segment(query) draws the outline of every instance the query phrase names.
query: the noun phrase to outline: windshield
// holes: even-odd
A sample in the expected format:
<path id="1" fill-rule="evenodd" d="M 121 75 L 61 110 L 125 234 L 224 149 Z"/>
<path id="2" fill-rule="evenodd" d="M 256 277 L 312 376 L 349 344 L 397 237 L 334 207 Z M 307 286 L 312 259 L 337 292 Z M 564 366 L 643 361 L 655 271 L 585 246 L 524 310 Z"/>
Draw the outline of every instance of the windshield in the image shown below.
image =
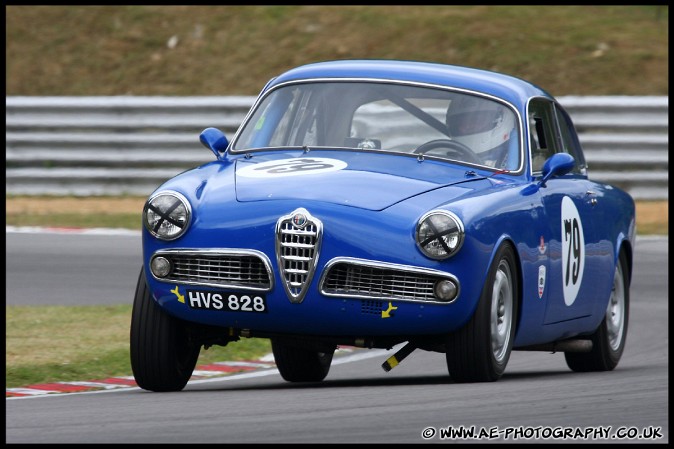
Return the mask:
<path id="1" fill-rule="evenodd" d="M 287 85 L 275 90 L 261 101 L 233 143 L 232 151 L 236 152 L 260 149 L 297 147 L 366 150 L 428 156 L 512 171 L 518 170 L 520 163 L 520 145 L 518 120 L 513 110 L 504 104 L 480 96 L 431 88 L 388 83 L 346 82 L 314 82 Z"/>

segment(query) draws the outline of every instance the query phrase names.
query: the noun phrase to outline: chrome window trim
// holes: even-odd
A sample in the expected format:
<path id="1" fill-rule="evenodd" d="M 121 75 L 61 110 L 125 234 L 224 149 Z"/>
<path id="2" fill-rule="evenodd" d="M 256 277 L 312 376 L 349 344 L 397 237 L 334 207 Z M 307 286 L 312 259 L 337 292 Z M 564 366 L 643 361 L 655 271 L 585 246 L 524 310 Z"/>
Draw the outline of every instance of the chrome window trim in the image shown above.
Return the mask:
<path id="1" fill-rule="evenodd" d="M 246 154 L 257 151 L 263 151 L 275 148 L 287 148 L 287 147 L 251 148 L 234 151 L 239 136 L 262 101 L 273 92 L 289 85 L 323 82 L 354 82 L 377 83 L 394 84 L 406 86 L 430 88 L 473 95 L 492 100 L 504 105 L 517 116 L 520 136 L 519 148 L 520 158 L 518 169 L 503 174 L 521 174 L 524 168 L 526 154 L 524 140 L 524 121 L 518 109 L 511 103 L 500 97 L 469 89 L 453 87 L 439 84 L 381 78 L 369 78 L 365 77 L 343 78 L 322 77 L 291 80 L 276 85 L 259 95 L 236 131 L 228 147 L 228 152 L 233 155 Z M 474 164 L 468 164 L 500 173 L 498 168 Z M 384 153 L 417 157 L 416 154 L 389 152 Z M 429 155 L 425 158 L 444 161 L 449 159 L 434 157 Z M 324 149 L 333 147 L 312 147 L 316 149 Z"/>

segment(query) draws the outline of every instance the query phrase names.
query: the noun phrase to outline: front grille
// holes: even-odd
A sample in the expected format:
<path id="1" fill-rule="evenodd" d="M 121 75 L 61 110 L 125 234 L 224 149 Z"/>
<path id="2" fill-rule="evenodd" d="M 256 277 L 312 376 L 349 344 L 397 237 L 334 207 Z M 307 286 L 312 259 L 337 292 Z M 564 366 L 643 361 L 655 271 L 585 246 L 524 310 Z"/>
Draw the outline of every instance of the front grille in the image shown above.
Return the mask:
<path id="1" fill-rule="evenodd" d="M 304 209 L 300 208 L 288 215 L 282 217 L 278 220 L 276 230 L 276 244 L 277 260 L 286 293 L 290 301 L 294 303 L 302 302 L 313 277 L 319 252 L 322 229 L 322 225 L 320 221 L 313 217 Z"/>
<path id="2" fill-rule="evenodd" d="M 434 285 L 438 280 L 450 279 L 458 286 L 458 282 L 454 276 L 440 271 L 416 267 L 356 259 L 338 258 L 328 263 L 322 279 L 320 288 L 322 293 L 328 296 L 337 297 L 366 298 L 385 300 L 392 300 L 447 303 L 436 300 L 434 294 Z"/>
<path id="3" fill-rule="evenodd" d="M 271 266 L 267 257 L 262 253 L 252 250 L 223 249 L 205 250 L 183 250 L 175 249 L 156 252 L 154 257 L 159 256 L 167 258 L 171 264 L 171 270 L 168 276 L 158 280 L 184 284 L 266 291 L 272 290 L 272 283 Z"/>

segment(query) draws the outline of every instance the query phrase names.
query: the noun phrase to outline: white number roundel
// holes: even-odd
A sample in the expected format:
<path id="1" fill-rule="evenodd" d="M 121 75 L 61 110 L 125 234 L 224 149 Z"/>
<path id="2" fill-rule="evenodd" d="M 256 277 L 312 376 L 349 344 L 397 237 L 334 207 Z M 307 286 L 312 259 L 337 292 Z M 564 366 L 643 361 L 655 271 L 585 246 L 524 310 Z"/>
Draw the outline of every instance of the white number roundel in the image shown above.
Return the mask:
<path id="1" fill-rule="evenodd" d="M 582 223 L 577 209 L 572 200 L 568 197 L 564 197 L 561 204 L 561 226 L 563 290 L 565 304 L 568 306 L 572 305 L 576 299 L 583 277 L 585 254 L 585 244 Z"/>
<path id="2" fill-rule="evenodd" d="M 348 163 L 337 159 L 313 157 L 300 157 L 295 158 L 276 160 L 255 164 L 248 164 L 244 167 L 237 170 L 237 176 L 257 178 L 268 178 L 305 175 L 316 174 L 345 169 Z"/>

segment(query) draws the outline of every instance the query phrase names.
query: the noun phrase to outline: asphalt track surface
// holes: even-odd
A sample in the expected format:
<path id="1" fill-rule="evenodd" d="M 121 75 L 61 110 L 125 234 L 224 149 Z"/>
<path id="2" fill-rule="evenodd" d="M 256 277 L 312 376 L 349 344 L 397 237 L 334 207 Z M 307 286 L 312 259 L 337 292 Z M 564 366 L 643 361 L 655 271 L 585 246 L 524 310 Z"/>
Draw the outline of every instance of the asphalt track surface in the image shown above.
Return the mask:
<path id="1" fill-rule="evenodd" d="M 627 345 L 621 362 L 614 371 L 606 373 L 573 373 L 567 368 L 562 353 L 514 352 L 504 375 L 498 382 L 485 384 L 454 384 L 448 376 L 443 355 L 417 350 L 389 373 L 380 366 L 393 351 L 375 350 L 355 350 L 336 357 L 327 379 L 321 383 L 295 384 L 285 383 L 274 368 L 192 382 L 180 393 L 152 393 L 136 388 L 6 399 L 6 443 L 444 443 L 489 442 L 617 443 L 628 442 L 663 443 L 669 442 L 668 335 L 668 237 L 644 237 L 637 240 Z M 138 234 L 98 235 L 6 233 L 7 304 L 86 304 L 131 303 L 140 262 L 140 243 Z M 448 435 L 450 431 L 462 432 L 482 432 L 482 439 Z"/>

